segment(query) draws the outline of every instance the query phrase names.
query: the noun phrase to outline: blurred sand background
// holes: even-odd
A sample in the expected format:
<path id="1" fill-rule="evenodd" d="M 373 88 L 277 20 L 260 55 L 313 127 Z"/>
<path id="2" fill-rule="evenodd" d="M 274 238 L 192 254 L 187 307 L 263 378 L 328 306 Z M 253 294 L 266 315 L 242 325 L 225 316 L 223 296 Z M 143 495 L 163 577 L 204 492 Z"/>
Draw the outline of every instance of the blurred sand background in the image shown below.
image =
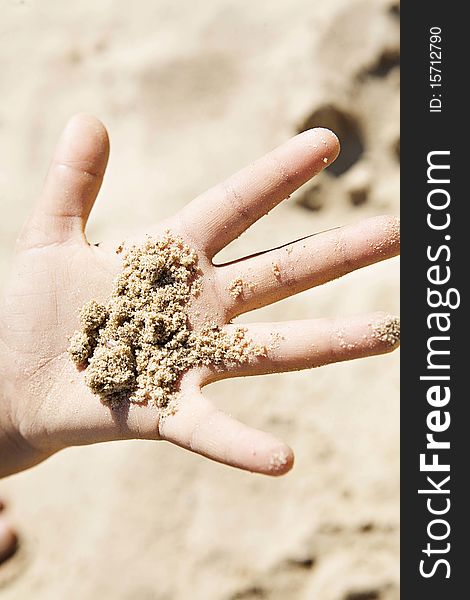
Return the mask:
<path id="1" fill-rule="evenodd" d="M 232 258 L 372 215 L 398 212 L 399 6 L 391 0 L 204 0 L 199 3 L 169 0 L 80 0 L 0 0 L 0 274 L 4 272 L 16 233 L 39 190 L 58 134 L 69 116 L 78 110 L 96 113 L 109 128 L 112 148 L 108 173 L 88 230 L 91 241 L 167 216 L 203 190 L 306 127 L 322 124 L 334 129 L 341 139 L 344 154 L 330 170 L 305 186 L 225 251 L 221 258 Z M 296 464 L 291 474 L 276 480 L 229 469 L 163 443 L 125 442 L 65 451 L 32 470 L 0 482 L 0 491 L 21 533 L 21 550 L 0 569 L 0 596 L 5 600 L 105 599 L 130 600 L 390 600 L 398 598 L 398 353 L 306 372 L 227 381 L 205 389 L 217 404 L 246 422 L 282 436 L 296 451 Z M 396 258 L 262 310 L 241 320 L 296 319 L 381 310 L 398 312 L 398 262 Z"/>

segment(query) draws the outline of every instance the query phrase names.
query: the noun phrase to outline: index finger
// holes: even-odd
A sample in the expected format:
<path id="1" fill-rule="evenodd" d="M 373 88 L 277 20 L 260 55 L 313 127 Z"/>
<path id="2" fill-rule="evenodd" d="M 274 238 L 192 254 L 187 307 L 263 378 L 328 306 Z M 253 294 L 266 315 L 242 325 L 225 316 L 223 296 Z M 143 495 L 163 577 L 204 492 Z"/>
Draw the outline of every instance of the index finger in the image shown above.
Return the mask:
<path id="1" fill-rule="evenodd" d="M 335 160 L 339 152 L 339 140 L 329 129 L 316 128 L 301 133 L 216 186 L 199 196 L 184 208 L 179 214 L 186 227 L 192 231 L 192 237 L 199 247 L 211 258 L 224 247 L 303 184 Z"/>

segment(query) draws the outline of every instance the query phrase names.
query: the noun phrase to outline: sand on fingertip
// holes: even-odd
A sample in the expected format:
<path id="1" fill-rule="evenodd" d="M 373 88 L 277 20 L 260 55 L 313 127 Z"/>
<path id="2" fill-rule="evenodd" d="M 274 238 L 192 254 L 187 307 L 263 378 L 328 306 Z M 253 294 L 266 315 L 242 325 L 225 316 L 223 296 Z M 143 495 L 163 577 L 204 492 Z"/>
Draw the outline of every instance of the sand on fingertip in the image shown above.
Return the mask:
<path id="1" fill-rule="evenodd" d="M 400 321 L 399 317 L 392 315 L 386 315 L 372 324 L 372 332 L 373 337 L 393 348 L 400 342 Z"/>

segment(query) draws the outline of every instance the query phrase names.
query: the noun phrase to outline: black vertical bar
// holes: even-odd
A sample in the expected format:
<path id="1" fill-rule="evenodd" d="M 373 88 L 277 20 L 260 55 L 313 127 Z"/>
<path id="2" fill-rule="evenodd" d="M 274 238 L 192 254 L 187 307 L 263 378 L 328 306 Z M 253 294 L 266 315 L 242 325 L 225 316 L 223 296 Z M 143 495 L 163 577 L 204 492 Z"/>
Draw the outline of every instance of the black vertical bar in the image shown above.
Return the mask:
<path id="1" fill-rule="evenodd" d="M 468 322 L 468 295 L 470 230 L 466 216 L 470 211 L 470 195 L 465 185 L 465 177 L 470 168 L 466 165 L 469 103 L 466 97 L 470 31 L 464 13 L 465 3 L 428 1 L 424 2 L 403 2 L 401 8 L 402 85 L 401 112 L 402 311 L 401 444 L 401 597 L 405 599 L 448 600 L 467 597 L 466 586 L 470 571 L 467 561 L 469 529 L 465 515 L 469 502 L 470 419 L 468 410 L 470 399 L 465 376 L 470 370 L 470 328 Z M 420 454 L 426 454 L 425 462 L 429 464 L 436 453 L 439 464 L 451 466 L 449 471 L 425 471 L 420 468 Z M 450 350 L 450 354 L 433 355 L 432 363 L 450 368 L 428 368 L 429 341 L 432 336 L 442 337 L 430 342 L 433 349 Z M 428 400 L 429 387 L 437 386 L 431 400 L 444 400 L 445 386 L 450 390 L 450 401 L 434 407 Z M 429 301 L 428 290 L 438 291 L 454 308 L 443 306 L 431 307 L 429 303 L 440 304 L 435 292 Z M 450 443 L 450 448 L 429 449 L 427 434 L 433 434 L 433 440 Z M 450 169 L 434 169 L 428 182 L 429 160 L 442 165 L 450 165 Z M 448 376 L 449 380 L 420 380 L 420 376 L 431 377 Z M 427 219 L 439 228 L 447 222 L 448 217 L 451 223 L 443 229 L 433 229 Z M 433 208 L 428 204 L 444 206 L 449 196 L 451 200 L 446 208 Z M 429 152 L 448 152 L 429 158 Z M 429 279 L 443 281 L 449 275 L 449 282 L 433 283 Z M 431 37 L 440 30 L 441 41 Z M 433 39 L 440 50 L 430 47 Z M 429 426 L 444 429 L 435 433 Z"/>

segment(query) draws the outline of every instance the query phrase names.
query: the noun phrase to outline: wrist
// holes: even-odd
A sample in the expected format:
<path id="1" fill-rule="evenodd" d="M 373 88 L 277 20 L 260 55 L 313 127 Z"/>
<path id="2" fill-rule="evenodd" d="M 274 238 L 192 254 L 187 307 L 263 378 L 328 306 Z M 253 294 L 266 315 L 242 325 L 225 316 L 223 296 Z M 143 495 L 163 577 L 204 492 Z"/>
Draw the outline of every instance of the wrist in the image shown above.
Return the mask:
<path id="1" fill-rule="evenodd" d="M 32 451 L 27 445 L 22 442 L 21 438 L 18 434 L 2 421 L 0 424 L 0 478 L 13 474 L 34 465 L 39 461 L 34 459 L 34 455 Z"/>
<path id="2" fill-rule="evenodd" d="M 10 389 L 7 366 L 4 353 L 0 348 L 0 372 L 1 376 L 0 389 L 0 478 L 7 476 L 26 469 L 42 461 L 46 456 L 41 454 L 38 450 L 32 447 L 21 433 L 21 428 L 14 418 L 11 399 L 14 398 L 14 391 Z"/>
<path id="3" fill-rule="evenodd" d="M 17 429 L 13 426 L 11 422 L 4 413 L 4 399 L 2 395 L 1 399 L 0 418 L 0 478 L 25 470 L 44 460 L 48 456 L 44 456 L 39 452 L 33 448 L 29 444 Z"/>

